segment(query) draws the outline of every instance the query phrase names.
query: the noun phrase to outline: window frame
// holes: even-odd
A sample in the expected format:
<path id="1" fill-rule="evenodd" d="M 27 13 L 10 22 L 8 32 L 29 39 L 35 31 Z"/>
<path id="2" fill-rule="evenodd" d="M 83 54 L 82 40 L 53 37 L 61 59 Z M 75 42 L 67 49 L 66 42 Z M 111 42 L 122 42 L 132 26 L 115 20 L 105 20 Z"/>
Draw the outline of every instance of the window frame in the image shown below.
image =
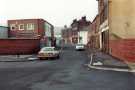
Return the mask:
<path id="1" fill-rule="evenodd" d="M 10 30 L 14 30 L 16 29 L 16 25 L 14 24 L 10 24 Z M 14 26 L 14 29 L 13 28 Z"/>
<path id="2" fill-rule="evenodd" d="M 24 24 L 19 24 L 19 30 L 24 30 L 25 28 Z M 20 27 L 23 25 L 23 28 Z"/>
<path id="3" fill-rule="evenodd" d="M 28 23 L 27 26 L 27 30 L 34 30 L 35 28 L 35 24 L 33 23 Z"/>

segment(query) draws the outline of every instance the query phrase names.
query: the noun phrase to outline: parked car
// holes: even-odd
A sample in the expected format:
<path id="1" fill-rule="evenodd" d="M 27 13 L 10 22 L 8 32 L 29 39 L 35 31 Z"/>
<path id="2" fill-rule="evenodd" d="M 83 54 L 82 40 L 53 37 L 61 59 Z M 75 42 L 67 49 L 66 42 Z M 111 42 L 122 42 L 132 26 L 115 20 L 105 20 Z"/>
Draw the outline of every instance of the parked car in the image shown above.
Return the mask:
<path id="1" fill-rule="evenodd" d="M 85 45 L 83 44 L 76 44 L 75 49 L 78 50 L 85 50 Z"/>
<path id="2" fill-rule="evenodd" d="M 38 56 L 39 59 L 54 58 L 59 58 L 60 54 L 60 51 L 55 49 L 55 47 L 44 47 L 39 51 Z"/>

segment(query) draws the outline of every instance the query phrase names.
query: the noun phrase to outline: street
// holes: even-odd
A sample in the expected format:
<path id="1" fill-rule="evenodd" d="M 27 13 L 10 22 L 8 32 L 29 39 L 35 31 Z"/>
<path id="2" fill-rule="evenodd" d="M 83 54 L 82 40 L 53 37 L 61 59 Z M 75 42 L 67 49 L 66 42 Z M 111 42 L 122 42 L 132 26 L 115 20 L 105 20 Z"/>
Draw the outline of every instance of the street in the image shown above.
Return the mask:
<path id="1" fill-rule="evenodd" d="M 85 51 L 75 51 L 74 47 L 72 46 L 68 46 L 64 47 L 61 53 L 60 58 L 59 60 L 45 60 L 39 61 L 41 60 L 36 61 L 24 62 L 0 62 L 0 90 L 135 90 L 135 77 L 132 73 L 122 72 L 107 71 L 90 69 L 90 70 L 85 66 L 89 61 L 87 54 Z"/>

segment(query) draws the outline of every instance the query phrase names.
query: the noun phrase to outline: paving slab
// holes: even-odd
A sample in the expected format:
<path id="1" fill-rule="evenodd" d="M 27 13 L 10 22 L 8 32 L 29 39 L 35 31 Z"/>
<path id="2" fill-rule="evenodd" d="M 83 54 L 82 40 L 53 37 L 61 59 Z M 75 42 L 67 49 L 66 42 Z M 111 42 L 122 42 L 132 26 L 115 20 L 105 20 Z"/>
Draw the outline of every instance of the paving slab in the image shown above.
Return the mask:
<path id="1" fill-rule="evenodd" d="M 92 58 L 93 62 L 92 60 L 92 65 L 97 65 L 102 67 L 115 68 L 123 68 L 130 69 L 128 65 L 128 64 L 123 61 L 116 58 L 108 54 L 106 54 L 98 50 L 93 50 L 95 51 L 89 50 L 91 51 L 88 51 L 89 56 L 93 55 Z M 100 65 L 96 64 L 99 63 L 100 63 Z"/>

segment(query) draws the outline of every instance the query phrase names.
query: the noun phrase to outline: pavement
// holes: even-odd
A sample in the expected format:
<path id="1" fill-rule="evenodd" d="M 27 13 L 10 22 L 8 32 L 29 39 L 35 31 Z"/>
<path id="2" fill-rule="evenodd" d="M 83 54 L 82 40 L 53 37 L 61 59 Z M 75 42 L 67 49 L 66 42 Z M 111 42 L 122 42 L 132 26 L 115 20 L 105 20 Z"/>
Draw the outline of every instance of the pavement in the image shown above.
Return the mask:
<path id="1" fill-rule="evenodd" d="M 135 70 L 135 62 L 126 62 L 131 69 Z"/>
<path id="2" fill-rule="evenodd" d="M 92 59 L 91 65 L 94 66 L 103 67 L 107 68 L 111 68 L 126 69 L 130 69 L 128 70 L 132 69 L 128 66 L 128 64 L 123 61 L 116 58 L 110 55 L 104 53 L 98 50 L 89 50 L 88 53 L 89 58 Z"/>
<path id="3" fill-rule="evenodd" d="M 37 60 L 37 56 L 35 55 L 18 55 L 20 56 L 16 55 L 0 55 L 0 62 L 21 62 L 32 61 Z"/>
<path id="4" fill-rule="evenodd" d="M 36 54 L 32 54 L 30 55 L 18 55 L 20 56 L 16 55 L 0 55 L 0 62 L 21 62 L 34 61 L 38 60 L 37 55 Z M 58 47 L 56 48 L 60 50 L 61 53 L 62 49 L 63 48 Z"/>

